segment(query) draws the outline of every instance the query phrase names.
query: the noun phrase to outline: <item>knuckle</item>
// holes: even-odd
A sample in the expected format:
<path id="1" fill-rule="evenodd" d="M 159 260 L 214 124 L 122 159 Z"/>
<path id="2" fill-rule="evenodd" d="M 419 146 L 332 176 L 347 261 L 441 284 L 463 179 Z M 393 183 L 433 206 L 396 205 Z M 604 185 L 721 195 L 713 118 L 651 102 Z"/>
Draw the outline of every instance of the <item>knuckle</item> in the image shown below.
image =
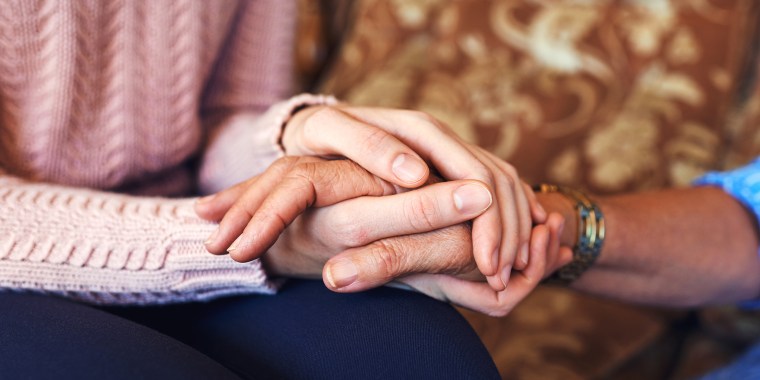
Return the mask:
<path id="1" fill-rule="evenodd" d="M 342 232 L 344 244 L 353 247 L 357 247 L 363 245 L 367 243 L 369 234 L 367 230 L 361 226 L 354 224 L 350 224 L 345 227 L 343 234 Z"/>
<path id="2" fill-rule="evenodd" d="M 437 225 L 437 221 L 440 210 L 437 200 L 431 196 L 421 193 L 416 196 L 408 200 L 406 207 L 403 208 L 405 217 L 409 225 L 414 229 L 418 231 L 430 231 L 435 229 Z"/>
<path id="3" fill-rule="evenodd" d="M 304 160 L 295 165 L 287 174 L 284 180 L 289 180 L 298 185 L 295 186 L 306 188 L 301 190 L 307 190 L 315 192 L 315 198 L 317 190 L 328 191 L 333 188 L 332 184 L 340 183 L 340 171 L 336 170 L 332 165 L 327 165 L 323 162 L 315 161 L 308 161 Z"/>
<path id="4" fill-rule="evenodd" d="M 471 169 L 472 175 L 477 179 L 492 187 L 495 183 L 495 178 L 491 170 L 488 169 L 484 164 L 480 163 Z"/>
<path id="5" fill-rule="evenodd" d="M 333 235 L 337 237 L 341 243 L 348 247 L 356 247 L 364 245 L 368 243 L 369 231 L 361 225 L 357 223 L 355 217 L 349 212 L 340 211 L 332 214 L 329 229 Z"/>
<path id="6" fill-rule="evenodd" d="M 273 162 L 270 166 L 270 167 L 275 169 L 288 168 L 292 166 L 294 162 L 295 162 L 299 159 L 295 156 L 286 156 L 279 158 Z"/>
<path id="7" fill-rule="evenodd" d="M 386 151 L 388 146 L 392 143 L 393 137 L 389 133 L 382 129 L 378 128 L 372 128 L 364 137 L 362 143 L 362 147 L 367 150 L 368 154 L 378 156 L 382 154 Z"/>
<path id="8" fill-rule="evenodd" d="M 464 273 L 476 269 L 476 265 L 472 251 L 472 240 L 470 228 L 463 224 L 459 224 L 442 229 L 436 231 L 436 244 L 440 244 L 447 249 L 446 253 L 447 265 L 441 269 L 452 271 L 455 273 Z"/>
<path id="9" fill-rule="evenodd" d="M 288 174 L 288 177 L 303 180 L 310 182 L 316 178 L 318 173 L 317 165 L 312 162 L 299 162 L 294 164 L 294 165 Z"/>
<path id="10" fill-rule="evenodd" d="M 253 216 L 254 212 L 252 205 L 248 204 L 250 203 L 245 200 L 236 202 L 233 206 L 232 205 L 226 214 L 224 219 L 230 221 L 242 219 L 249 219 Z"/>
<path id="11" fill-rule="evenodd" d="M 371 252 L 371 260 L 375 268 L 379 268 L 384 276 L 388 278 L 392 277 L 393 275 L 401 273 L 402 265 L 402 257 L 399 251 L 395 245 L 384 239 L 373 244 Z"/>
<path id="12" fill-rule="evenodd" d="M 517 183 L 516 178 L 510 175 L 503 175 L 505 176 L 500 176 L 500 180 L 507 186 L 512 189 L 516 188 Z"/>

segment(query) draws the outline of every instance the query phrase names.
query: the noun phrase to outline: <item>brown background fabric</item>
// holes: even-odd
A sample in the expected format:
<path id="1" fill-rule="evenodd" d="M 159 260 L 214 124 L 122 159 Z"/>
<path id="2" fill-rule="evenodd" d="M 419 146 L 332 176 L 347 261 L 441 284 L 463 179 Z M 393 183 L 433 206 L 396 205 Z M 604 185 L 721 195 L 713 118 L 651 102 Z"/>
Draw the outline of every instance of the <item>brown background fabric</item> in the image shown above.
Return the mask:
<path id="1" fill-rule="evenodd" d="M 737 88 L 747 69 L 748 53 L 758 6 L 752 0 L 716 1 L 593 1 L 589 2 L 561 1 L 480 0 L 462 1 L 428 0 L 406 1 L 364 0 L 356 4 L 355 21 L 321 90 L 354 104 L 408 108 L 426 111 L 447 123 L 462 136 L 487 148 L 513 164 L 531 182 L 545 181 L 558 182 L 601 193 L 687 185 L 697 174 L 722 166 L 725 158 L 727 115 L 736 100 Z"/>
<path id="2" fill-rule="evenodd" d="M 352 104 L 424 110 L 445 122 L 466 140 L 480 144 L 514 165 L 527 181 L 561 183 L 604 194 L 687 185 L 704 171 L 738 166 L 760 154 L 760 85 L 755 79 L 760 68 L 755 62 L 760 3 L 752 0 L 552 1 L 514 0 L 326 0 L 318 8 L 313 1 L 301 0 L 304 7 L 299 60 L 305 83 L 320 83 L 311 90 L 330 93 Z M 638 307 L 586 296 L 564 289 L 542 286 L 505 318 L 497 319 L 462 310 L 492 354 L 503 376 L 511 379 L 688 378 L 725 363 L 742 350 L 752 337 L 760 337 L 759 317 L 727 307 L 693 311 L 671 311 Z"/>

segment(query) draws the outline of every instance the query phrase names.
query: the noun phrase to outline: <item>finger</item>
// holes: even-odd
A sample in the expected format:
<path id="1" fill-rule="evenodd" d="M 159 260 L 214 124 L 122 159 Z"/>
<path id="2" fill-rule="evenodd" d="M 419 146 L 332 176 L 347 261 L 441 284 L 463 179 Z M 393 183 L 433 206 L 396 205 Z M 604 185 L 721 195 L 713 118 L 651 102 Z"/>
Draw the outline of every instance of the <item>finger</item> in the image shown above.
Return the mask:
<path id="1" fill-rule="evenodd" d="M 463 179 L 473 179 L 480 180 L 494 190 L 495 185 L 491 171 L 456 135 L 433 118 L 421 112 L 372 108 L 348 107 L 343 110 L 365 123 L 375 125 L 389 132 L 420 154 L 421 157 L 431 162 L 434 166 L 445 178 L 450 180 Z M 497 274 L 498 266 L 498 252 L 501 221 L 498 212 L 491 211 L 485 213 L 477 219 L 473 230 L 476 238 L 474 242 L 474 254 L 480 270 L 485 276 L 493 276 Z M 495 287 L 502 281 L 497 278 L 489 278 Z M 500 208 L 499 201 L 495 198 L 494 203 L 495 208 Z"/>
<path id="2" fill-rule="evenodd" d="M 528 201 L 530 205 L 531 214 L 534 223 L 545 223 L 547 217 L 547 213 L 543 207 L 538 201 L 536 195 L 531 186 L 524 182 L 522 184 L 524 191 L 528 198 Z"/>
<path id="3" fill-rule="evenodd" d="M 472 225 L 473 255 L 479 270 L 486 276 L 487 281 L 494 290 L 503 290 L 505 287 L 505 283 L 500 276 L 498 270 L 500 252 L 499 248 L 502 242 L 503 234 L 501 227 L 507 221 L 502 221 L 501 212 L 498 204 L 494 204 L 491 208 L 481 215 L 481 217 L 474 219 Z M 498 186 L 495 187 L 496 198 L 501 196 L 503 201 L 503 195 Z"/>
<path id="4" fill-rule="evenodd" d="M 336 161 L 321 161 L 300 163 L 294 166 L 261 204 L 260 207 L 249 206 L 244 213 L 253 215 L 241 235 L 226 249 L 234 260 L 243 262 L 252 260 L 262 254 L 274 244 L 278 237 L 293 220 L 311 206 L 320 207 L 332 205 L 347 199 L 364 196 L 377 197 L 396 193 L 396 189 L 388 183 L 371 174 L 350 160 L 338 160 Z"/>
<path id="5" fill-rule="evenodd" d="M 333 107 L 323 107 L 316 111 L 303 122 L 303 145 L 310 151 L 317 155 L 342 155 L 356 162 L 370 172 L 390 182 L 406 188 L 415 188 L 424 184 L 429 174 L 429 170 L 426 164 L 415 151 L 388 132 L 371 124 L 359 120 L 348 113 Z"/>
<path id="6" fill-rule="evenodd" d="M 564 226 L 564 218 L 559 214 L 553 213 L 548 216 L 546 225 L 550 232 L 550 237 L 549 246 L 547 254 L 547 265 L 545 277 L 549 276 L 559 268 L 568 264 L 573 260 L 573 251 L 568 247 L 560 247 L 560 239 Z"/>
<path id="7" fill-rule="evenodd" d="M 357 120 L 369 125 L 375 125 L 380 129 L 386 131 L 419 154 L 422 158 L 430 160 L 442 175 L 448 179 L 461 179 L 470 178 L 475 179 L 482 174 L 483 166 L 464 145 L 460 138 L 433 118 L 423 112 L 391 109 L 356 107 L 342 107 L 342 111 L 352 116 Z"/>
<path id="8" fill-rule="evenodd" d="M 493 220 L 486 220 L 485 216 L 476 219 L 473 225 L 473 232 L 475 236 L 497 230 L 499 239 L 474 239 L 474 252 L 481 252 L 491 248 L 494 241 L 500 243 L 494 250 L 494 262 L 497 268 L 493 276 L 489 277 L 489 283 L 495 291 L 500 291 L 506 288 L 513 269 L 521 270 L 525 268 L 529 254 L 529 242 L 532 223 L 527 197 L 523 191 L 522 183 L 519 179 L 515 170 L 508 164 L 479 147 L 472 147 L 473 153 L 483 162 L 495 169 L 494 174 L 494 181 L 496 185 L 497 203 L 500 215 L 499 224 L 493 224 Z"/>
<path id="9" fill-rule="evenodd" d="M 323 268 L 323 281 L 329 289 L 339 292 L 356 292 L 380 286 L 396 278 L 412 273 L 469 273 L 475 269 L 470 249 L 469 231 L 466 227 L 459 225 L 422 234 L 410 235 L 384 239 L 363 247 L 349 249 L 330 259 Z"/>
<path id="10" fill-rule="evenodd" d="M 209 237 L 204 244 L 207 250 L 213 254 L 224 254 L 232 243 L 242 232 L 255 211 L 280 180 L 282 176 L 298 163 L 318 159 L 305 157 L 285 157 L 276 161 L 263 173 L 250 182 L 250 186 L 245 187 L 243 192 L 238 199 L 234 199 L 235 191 L 225 194 L 224 202 L 234 202 L 225 212 L 217 228 Z"/>
<path id="11" fill-rule="evenodd" d="M 498 203 L 498 224 L 491 226 L 490 221 L 484 218 L 478 218 L 473 223 L 473 252 L 485 251 L 479 248 L 479 245 L 487 246 L 491 250 L 491 245 L 484 239 L 476 239 L 475 237 L 494 230 L 498 231 L 498 239 L 492 239 L 499 244 L 493 251 L 493 263 L 497 268 L 493 276 L 489 277 L 489 283 L 494 291 L 500 291 L 506 288 L 510 278 L 519 242 L 519 217 L 515 206 L 516 200 L 516 195 L 514 191 L 514 180 L 511 176 L 497 172 L 494 179 L 496 196 Z M 499 169 L 491 159 L 478 151 L 473 152 L 479 156 L 481 160 Z M 479 269 L 482 269 L 479 262 Z"/>
<path id="12" fill-rule="evenodd" d="M 524 271 L 516 272 L 512 277 L 507 291 L 496 292 L 484 283 L 472 282 L 448 276 L 438 275 L 436 281 L 438 295 L 449 302 L 495 317 L 505 316 L 539 284 L 545 269 L 545 256 L 538 254 L 529 258 L 529 264 Z M 545 251 L 549 236 L 548 229 L 542 225 L 534 227 L 531 243 L 531 253 Z M 425 283 L 425 278 L 421 276 L 410 276 L 398 280 L 415 288 L 420 287 L 428 291 L 429 285 Z"/>
<path id="13" fill-rule="evenodd" d="M 561 216 L 557 214 L 553 214 L 547 219 L 546 225 L 549 231 L 549 242 L 547 246 L 547 262 L 553 261 L 549 258 L 558 258 L 560 247 L 560 237 L 563 221 Z"/>
<path id="14" fill-rule="evenodd" d="M 529 255 L 529 247 L 533 222 L 527 196 L 521 183 L 515 183 L 515 192 L 517 199 L 518 229 L 519 227 L 518 237 L 519 241 L 518 256 L 514 265 L 515 269 L 522 270 L 528 265 Z"/>
<path id="15" fill-rule="evenodd" d="M 514 207 L 502 207 L 503 211 L 512 215 L 512 218 L 516 220 L 514 224 L 502 226 L 512 231 L 517 233 L 515 245 L 513 246 L 516 250 L 509 250 L 513 247 L 508 246 L 501 250 L 500 259 L 500 272 L 506 287 L 511 266 L 518 270 L 522 270 L 527 266 L 529 257 L 529 247 L 533 222 L 527 197 L 524 191 L 523 183 L 519 179 L 513 168 L 502 161 L 489 155 L 494 165 L 502 171 L 505 181 L 505 185 L 510 187 L 511 192 L 514 196 L 513 201 Z"/>
<path id="16" fill-rule="evenodd" d="M 198 215 L 205 220 L 218 222 L 235 202 L 240 198 L 247 188 L 251 186 L 256 181 L 257 177 L 254 177 L 215 194 L 198 199 L 194 205 L 194 209 Z"/>
<path id="17" fill-rule="evenodd" d="M 325 222 L 316 227 L 320 233 L 336 236 L 345 247 L 359 247 L 384 238 L 427 232 L 454 225 L 473 219 L 489 208 L 493 199 L 491 192 L 482 182 L 470 180 L 462 180 L 437 183 L 403 193 L 381 197 L 364 197 L 348 200 L 327 209 L 320 210 L 320 216 Z"/>

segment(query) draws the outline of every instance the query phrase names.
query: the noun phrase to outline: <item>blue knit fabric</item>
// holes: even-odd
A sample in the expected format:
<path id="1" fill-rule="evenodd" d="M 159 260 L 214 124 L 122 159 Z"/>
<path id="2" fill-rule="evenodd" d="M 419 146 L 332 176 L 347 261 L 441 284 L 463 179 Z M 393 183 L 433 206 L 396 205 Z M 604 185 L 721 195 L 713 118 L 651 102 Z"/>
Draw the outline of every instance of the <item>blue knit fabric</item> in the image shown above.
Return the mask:
<path id="1" fill-rule="evenodd" d="M 699 378 L 699 380 L 747 380 L 760 379 L 760 344 L 753 347 L 733 363 L 727 366 L 712 372 L 704 376 Z"/>
<path id="2" fill-rule="evenodd" d="M 744 166 L 731 171 L 721 172 L 711 172 L 697 179 L 694 184 L 698 186 L 703 185 L 711 185 L 719 187 L 738 200 L 753 213 L 757 220 L 760 221 L 760 158 L 757 158 L 750 163 Z M 744 308 L 756 309 L 760 309 L 760 300 L 743 302 L 740 306 Z"/>
<path id="3" fill-rule="evenodd" d="M 720 187 L 744 204 L 749 209 L 753 212 L 756 218 L 760 219 L 760 158 L 757 158 L 747 165 L 731 171 L 723 172 L 711 172 L 697 179 L 694 183 L 696 185 L 712 185 Z"/>

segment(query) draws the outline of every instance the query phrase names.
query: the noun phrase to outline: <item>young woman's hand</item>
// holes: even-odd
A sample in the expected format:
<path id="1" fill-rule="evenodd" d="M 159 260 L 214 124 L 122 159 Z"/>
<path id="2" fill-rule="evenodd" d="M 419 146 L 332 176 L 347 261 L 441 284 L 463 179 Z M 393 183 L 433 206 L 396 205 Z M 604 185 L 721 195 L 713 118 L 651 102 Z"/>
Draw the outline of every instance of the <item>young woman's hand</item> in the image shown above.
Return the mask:
<path id="1" fill-rule="evenodd" d="M 428 163 L 446 180 L 470 179 L 482 182 L 494 196 L 494 205 L 473 222 L 473 250 L 476 263 L 494 290 L 502 290 L 506 287 L 512 268 L 523 269 L 528 263 L 530 234 L 533 222 L 541 223 L 545 221 L 546 215 L 529 188 L 520 181 L 514 168 L 482 149 L 461 140 L 455 133 L 427 114 L 415 111 L 339 106 L 312 106 L 293 115 L 284 132 L 282 142 L 288 155 L 309 155 L 327 157 L 341 156 L 351 159 L 370 172 L 397 186 L 415 188 L 425 184 L 429 176 Z"/>

